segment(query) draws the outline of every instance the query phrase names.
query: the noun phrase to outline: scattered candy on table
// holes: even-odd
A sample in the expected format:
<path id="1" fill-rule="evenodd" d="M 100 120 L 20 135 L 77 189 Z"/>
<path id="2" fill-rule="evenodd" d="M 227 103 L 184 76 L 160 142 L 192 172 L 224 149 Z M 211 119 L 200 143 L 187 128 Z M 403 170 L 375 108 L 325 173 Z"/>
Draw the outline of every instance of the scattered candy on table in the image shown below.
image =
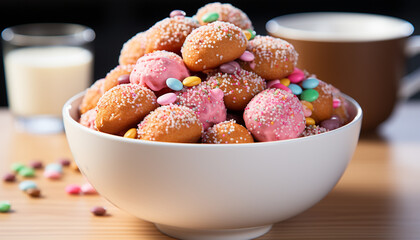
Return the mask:
<path id="1" fill-rule="evenodd" d="M 105 208 L 101 206 L 96 206 L 91 209 L 91 213 L 96 216 L 102 216 L 106 215 L 107 212 Z"/>
<path id="2" fill-rule="evenodd" d="M 25 167 L 27 166 L 24 167 L 19 169 L 18 174 L 23 177 L 34 177 L 35 175 L 35 170 L 33 168 L 29 167 Z"/>
<path id="3" fill-rule="evenodd" d="M 66 192 L 71 195 L 77 195 L 81 193 L 81 187 L 79 185 L 75 184 L 70 184 L 66 186 L 65 189 Z"/>
<path id="4" fill-rule="evenodd" d="M 16 181 L 16 177 L 15 174 L 11 173 L 6 173 L 3 177 L 3 181 L 8 182 L 14 182 Z"/>
<path id="5" fill-rule="evenodd" d="M 26 180 L 19 183 L 19 189 L 23 191 L 25 191 L 31 188 L 37 188 L 37 184 L 33 181 L 29 180 Z"/>
<path id="6" fill-rule="evenodd" d="M 9 212 L 11 208 L 11 205 L 9 201 L 0 201 L 0 212 L 3 213 Z"/>

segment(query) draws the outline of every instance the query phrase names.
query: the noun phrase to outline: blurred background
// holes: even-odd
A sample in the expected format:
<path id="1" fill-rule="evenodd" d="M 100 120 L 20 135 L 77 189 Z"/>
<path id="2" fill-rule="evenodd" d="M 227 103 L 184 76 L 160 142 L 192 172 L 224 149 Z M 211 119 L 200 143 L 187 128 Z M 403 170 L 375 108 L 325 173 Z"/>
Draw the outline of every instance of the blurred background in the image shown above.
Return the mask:
<path id="1" fill-rule="evenodd" d="M 0 29 L 19 24 L 42 22 L 62 22 L 83 24 L 93 28 L 96 33 L 96 37 L 94 45 L 95 63 L 94 80 L 101 78 L 118 64 L 118 57 L 123 44 L 137 33 L 146 30 L 156 22 L 168 17 L 170 12 L 175 9 L 184 10 L 188 16 L 194 15 L 198 9 L 205 4 L 213 1 L 194 1 L 180 0 L 174 1 L 162 0 L 37 0 L 0 0 Z M 356 0 L 348 1 L 326 0 L 284 0 L 280 1 L 264 0 L 253 1 L 245 0 L 228 1 L 229 3 L 243 10 L 252 21 L 257 34 L 266 35 L 265 22 L 277 16 L 293 13 L 317 11 L 339 11 L 373 13 L 392 16 L 404 19 L 412 23 L 416 29 L 414 34 L 420 35 L 420 0 Z M 7 97 L 5 87 L 3 61 L 0 57 L 0 106 L 7 106 Z M 420 66 L 420 55 L 408 61 L 407 73 Z M 418 92 L 413 98 L 420 99 L 420 95 Z"/>

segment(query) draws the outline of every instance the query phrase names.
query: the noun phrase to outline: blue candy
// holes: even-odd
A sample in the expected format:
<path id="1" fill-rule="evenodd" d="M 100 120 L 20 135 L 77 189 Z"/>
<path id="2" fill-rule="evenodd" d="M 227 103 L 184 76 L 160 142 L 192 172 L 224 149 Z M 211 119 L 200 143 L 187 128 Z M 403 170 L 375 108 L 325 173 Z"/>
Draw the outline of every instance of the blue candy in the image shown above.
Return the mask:
<path id="1" fill-rule="evenodd" d="M 52 163 L 48 164 L 45 168 L 45 171 L 53 171 L 61 173 L 63 172 L 62 167 L 62 165 L 58 163 Z"/>
<path id="2" fill-rule="evenodd" d="M 288 87 L 292 92 L 292 93 L 296 95 L 300 95 L 302 93 L 302 89 L 299 85 L 291 83 Z"/>
<path id="3" fill-rule="evenodd" d="M 306 89 L 311 89 L 316 88 L 319 84 L 319 80 L 314 78 L 309 78 L 307 79 L 302 82 L 302 87 Z"/>
<path id="4" fill-rule="evenodd" d="M 166 85 L 171 89 L 177 91 L 179 91 L 183 89 L 183 83 L 179 80 L 175 78 L 168 78 L 166 81 Z"/>
<path id="5" fill-rule="evenodd" d="M 24 181 L 22 181 L 19 185 L 19 189 L 23 191 L 25 191 L 29 189 L 36 188 L 37 188 L 37 186 L 35 182 L 28 180 Z"/>

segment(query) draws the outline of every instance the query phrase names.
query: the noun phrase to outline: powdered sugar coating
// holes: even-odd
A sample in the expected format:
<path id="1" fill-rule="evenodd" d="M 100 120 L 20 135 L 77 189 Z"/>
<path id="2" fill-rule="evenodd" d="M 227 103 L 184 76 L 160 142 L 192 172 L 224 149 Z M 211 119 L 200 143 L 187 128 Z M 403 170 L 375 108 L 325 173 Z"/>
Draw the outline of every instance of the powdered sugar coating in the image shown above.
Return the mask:
<path id="1" fill-rule="evenodd" d="M 159 107 L 146 116 L 142 122 L 138 126 L 138 133 L 139 139 L 154 141 L 177 142 L 197 142 L 203 132 L 203 125 L 193 110 L 187 107 L 171 104 Z"/>
<path id="2" fill-rule="evenodd" d="M 158 91 L 163 89 L 167 87 L 166 82 L 167 78 L 175 78 L 181 80 L 189 76 L 189 72 L 180 56 L 174 53 L 166 51 L 154 51 L 156 52 L 149 53 L 138 59 L 138 60 L 133 70 L 130 75 L 130 82 L 134 84 L 138 84 L 146 86 L 154 91 Z"/>
<path id="3" fill-rule="evenodd" d="M 202 83 L 193 87 L 184 89 L 184 90 L 178 93 L 176 104 L 188 107 L 192 109 L 197 115 L 202 123 L 205 130 L 211 126 L 218 123 L 226 120 L 226 113 L 227 111 L 223 99 L 218 96 L 213 96 L 216 94 L 212 90 L 212 88 L 205 83 Z"/>
<path id="4" fill-rule="evenodd" d="M 209 75 L 207 79 L 207 84 L 214 88 L 219 88 L 223 90 L 224 94 L 224 100 L 227 108 L 232 110 L 239 111 L 243 110 L 251 99 L 257 94 L 267 88 L 265 80 L 256 74 L 242 69 L 240 69 L 231 74 L 227 73 L 219 72 Z"/>
<path id="5" fill-rule="evenodd" d="M 202 141 L 204 143 L 220 144 L 239 143 L 249 143 L 254 142 L 251 134 L 246 128 L 241 125 L 236 123 L 235 120 L 228 120 L 230 121 L 225 121 L 217 124 L 211 127 L 203 134 Z"/>
<path id="6" fill-rule="evenodd" d="M 247 40 L 241 29 L 233 24 L 226 22 L 217 21 L 212 23 L 202 26 L 192 31 L 190 35 L 188 35 L 181 50 L 184 61 L 189 68 L 194 71 L 200 71 L 217 67 L 224 63 L 232 61 L 242 55 L 246 48 Z"/>
<path id="7" fill-rule="evenodd" d="M 197 22 L 190 18 L 182 16 L 177 16 L 170 18 L 166 18 L 158 22 L 149 29 L 148 40 L 147 39 L 146 54 L 158 50 L 163 50 L 175 52 L 180 53 L 181 48 L 186 38 L 192 31 L 200 26 Z"/>
<path id="8" fill-rule="evenodd" d="M 196 14 L 197 18 L 201 25 L 205 25 L 206 23 L 202 21 L 202 16 L 208 13 L 219 13 L 219 21 L 229 22 L 235 25 L 244 30 L 253 29 L 252 24 L 250 20 L 246 14 L 241 10 L 235 7 L 228 3 L 223 4 L 219 2 L 213 2 L 215 3 L 210 3 L 203 6 L 203 7 L 199 8 Z"/>
<path id="9" fill-rule="evenodd" d="M 295 138 L 301 135 L 302 132 L 305 128 L 305 120 L 302 105 L 296 96 L 281 89 L 267 89 L 255 96 L 249 103 L 245 109 L 244 114 L 244 120 L 247 128 L 258 141 L 272 141 Z"/>

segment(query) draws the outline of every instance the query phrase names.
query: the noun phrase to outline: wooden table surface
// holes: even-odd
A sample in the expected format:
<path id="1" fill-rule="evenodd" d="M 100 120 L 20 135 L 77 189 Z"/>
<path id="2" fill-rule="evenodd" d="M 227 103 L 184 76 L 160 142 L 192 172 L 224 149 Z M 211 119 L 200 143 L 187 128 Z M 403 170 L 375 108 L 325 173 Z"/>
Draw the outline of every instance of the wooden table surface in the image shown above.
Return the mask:
<path id="1" fill-rule="evenodd" d="M 420 239 L 420 102 L 409 102 L 399 105 L 390 119 L 380 127 L 378 132 L 361 136 L 357 149 L 345 173 L 332 192 L 310 209 L 288 220 L 275 224 L 271 231 L 258 239 Z M 81 184 L 86 182 L 80 173 L 70 168 L 65 168 L 62 180 L 48 180 L 42 176 L 42 170 L 38 170 L 34 179 L 43 193 L 41 198 L 31 198 L 18 188 L 20 176 L 15 183 L 0 182 L 0 201 L 7 200 L 13 205 L 9 213 L 0 213 L 0 239 L 166 239 L 172 239 L 158 232 L 152 223 L 146 222 L 118 209 L 98 195 L 90 196 L 86 195 L 72 196 L 65 192 L 65 186 L 72 183 Z M 31 135 L 17 131 L 14 127 L 13 119 L 8 110 L 3 108 L 0 112 L 0 175 L 10 171 L 11 164 L 15 162 L 27 163 L 35 159 L 42 160 L 45 165 L 63 157 L 72 157 L 64 134 L 50 135 Z M 90 212 L 91 208 L 98 205 L 105 206 L 110 214 L 103 217 L 93 216 Z"/>

